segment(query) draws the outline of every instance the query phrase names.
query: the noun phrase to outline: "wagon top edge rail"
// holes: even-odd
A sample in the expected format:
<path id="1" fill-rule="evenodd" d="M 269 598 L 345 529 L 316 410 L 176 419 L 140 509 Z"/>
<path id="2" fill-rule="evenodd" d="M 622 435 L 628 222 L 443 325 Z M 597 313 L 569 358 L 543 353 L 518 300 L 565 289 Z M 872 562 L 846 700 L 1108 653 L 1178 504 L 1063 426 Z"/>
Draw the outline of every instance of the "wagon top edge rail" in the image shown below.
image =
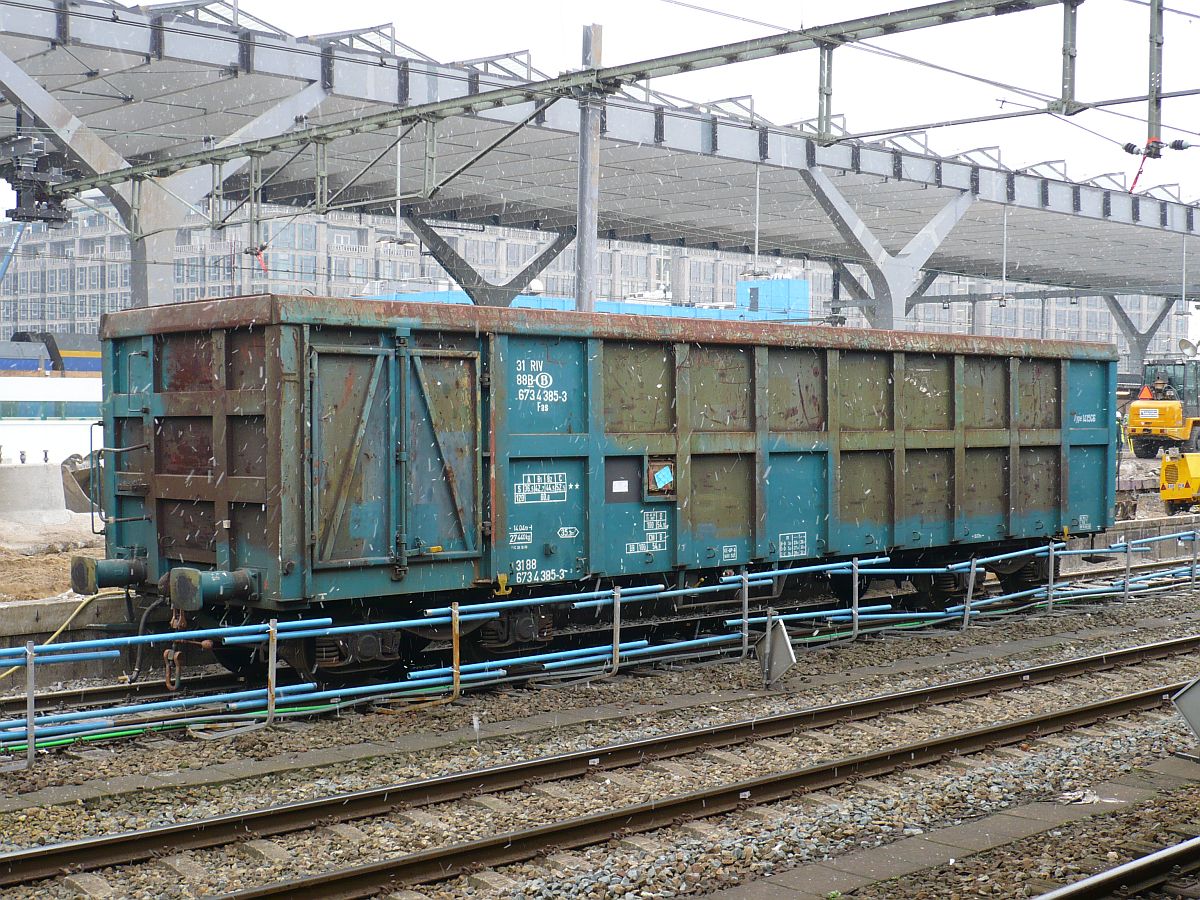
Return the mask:
<path id="1" fill-rule="evenodd" d="M 988 336 L 841 328 L 781 322 L 750 322 L 651 317 L 447 304 L 258 294 L 126 310 L 103 316 L 100 337 L 110 339 L 203 328 L 237 328 L 294 323 L 333 327 L 392 328 L 406 324 L 425 330 L 518 333 L 686 343 L 757 344 L 846 350 L 943 354 L 959 353 L 1009 357 L 1117 360 L 1117 348 L 1111 344 L 1023 339 Z"/>

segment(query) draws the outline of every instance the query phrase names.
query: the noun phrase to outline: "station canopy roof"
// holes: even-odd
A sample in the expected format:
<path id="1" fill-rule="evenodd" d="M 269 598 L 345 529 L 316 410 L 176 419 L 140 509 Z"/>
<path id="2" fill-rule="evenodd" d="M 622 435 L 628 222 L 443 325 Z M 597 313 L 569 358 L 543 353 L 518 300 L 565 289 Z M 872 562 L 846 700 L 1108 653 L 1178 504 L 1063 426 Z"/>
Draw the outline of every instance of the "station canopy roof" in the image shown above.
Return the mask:
<path id="1" fill-rule="evenodd" d="M 731 104 L 694 105 L 637 88 L 607 97 L 601 155 L 600 220 L 604 238 L 746 251 L 754 244 L 756 176 L 759 182 L 759 243 L 763 255 L 859 258 L 801 177 L 805 169 L 819 166 L 888 251 L 895 253 L 958 193 L 970 191 L 977 199 L 931 258 L 926 268 L 999 280 L 1006 242 L 1009 280 L 1108 293 L 1179 295 L 1185 243 L 1195 244 L 1195 209 L 1175 198 L 1127 193 L 1120 186 L 1073 182 L 1051 171 L 1011 171 L 984 157 L 946 158 L 888 143 L 841 142 L 822 147 L 808 131 L 768 123 Z M 128 8 L 112 3 L 25 0 L 0 5 L 0 50 L 131 164 L 163 160 L 209 148 L 314 84 L 324 86 L 323 99 L 302 115 L 300 126 L 317 126 L 540 78 L 525 53 L 443 66 L 398 42 L 392 27 L 296 38 L 226 4 L 189 2 Z M 393 211 L 398 172 L 403 205 L 428 218 L 549 230 L 570 227 L 575 220 L 579 110 L 575 100 L 566 97 L 535 114 L 536 101 L 340 137 L 328 144 L 329 189 L 344 208 L 374 212 Z M 263 159 L 265 201 L 306 206 L 315 199 L 314 153 L 292 149 L 270 152 Z M 226 165 L 228 197 L 246 189 L 247 167 Z M 0 108 L 0 140 L 17 133 L 16 109 L 10 101 Z M 1187 292 L 1200 292 L 1200 246 L 1193 246 Z M 377 160 L 358 181 L 337 191 L 373 160 Z M 454 175 L 432 194 L 426 188 Z"/>

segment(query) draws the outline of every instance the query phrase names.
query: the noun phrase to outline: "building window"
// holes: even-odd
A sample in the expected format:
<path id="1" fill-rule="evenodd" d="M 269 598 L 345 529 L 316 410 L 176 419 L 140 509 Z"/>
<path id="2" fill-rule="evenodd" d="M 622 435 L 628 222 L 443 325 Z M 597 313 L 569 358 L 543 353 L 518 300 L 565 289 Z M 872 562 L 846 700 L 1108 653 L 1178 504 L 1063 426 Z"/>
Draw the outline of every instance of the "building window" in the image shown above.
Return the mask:
<path id="1" fill-rule="evenodd" d="M 296 255 L 296 276 L 301 282 L 314 283 L 316 280 L 317 264 L 317 257 L 313 255 L 305 255 Z"/>

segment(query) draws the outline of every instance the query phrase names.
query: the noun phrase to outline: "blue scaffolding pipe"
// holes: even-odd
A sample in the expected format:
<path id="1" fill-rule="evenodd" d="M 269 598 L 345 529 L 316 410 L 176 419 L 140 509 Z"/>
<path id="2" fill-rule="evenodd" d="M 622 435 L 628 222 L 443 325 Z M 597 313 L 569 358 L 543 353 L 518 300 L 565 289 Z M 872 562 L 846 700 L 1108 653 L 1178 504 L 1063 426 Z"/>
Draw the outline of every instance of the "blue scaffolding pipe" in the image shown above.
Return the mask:
<path id="1" fill-rule="evenodd" d="M 603 590 L 501 601 L 493 601 L 459 607 L 460 614 L 468 612 L 490 612 L 549 604 L 607 597 L 613 597 L 613 588 Z M 622 597 L 631 596 L 660 591 L 665 588 L 665 584 L 621 587 Z M 424 610 L 427 616 L 448 616 L 451 612 L 450 606 Z"/>
<path id="2" fill-rule="evenodd" d="M 952 616 L 957 619 L 957 615 L 946 612 L 893 612 L 895 613 L 872 614 L 860 614 L 857 618 L 861 621 L 913 620 L 929 620 L 949 618 Z M 831 617 L 830 621 L 837 622 L 843 622 L 852 621 L 852 616 L 846 615 L 840 615 L 835 617 Z"/>
<path id="3" fill-rule="evenodd" d="M 262 698 L 265 705 L 267 690 L 259 689 L 202 696 L 176 698 L 115 707 L 101 708 L 44 715 L 35 717 L 34 726 L 73 722 L 174 709 L 182 709 L 215 704 L 222 704 L 254 698 Z M 312 683 L 278 686 L 275 691 L 276 698 L 290 698 L 290 696 L 315 687 Z M 23 718 L 0 721 L 0 738 L 4 733 L 18 729 L 24 731 L 27 721 Z"/>
<path id="4" fill-rule="evenodd" d="M 452 617 L 443 617 L 356 624 L 300 631 L 296 630 L 276 635 L 281 640 L 322 637 L 378 631 L 382 630 L 423 628 L 436 625 L 448 625 L 452 623 Z M 263 643 L 268 639 L 267 635 L 256 634 L 227 638 L 222 642 L 226 646 Z M 495 619 L 499 617 L 499 613 L 483 613 L 459 616 L 460 623 Z"/>
<path id="5" fill-rule="evenodd" d="M 507 667 L 595 655 L 607 652 L 611 657 L 612 644 L 607 645 L 582 648 L 570 650 L 551 652 L 515 658 L 506 658 L 466 664 L 459 667 L 461 673 L 471 673 L 499 667 Z M 453 673 L 453 667 L 438 668 L 409 672 L 408 678 L 413 679 L 445 676 Z M 649 642 L 643 639 L 619 644 L 620 651 L 639 649 L 648 646 Z"/>
<path id="6" fill-rule="evenodd" d="M 165 632 L 150 634 L 38 645 L 35 649 L 35 653 L 71 652 L 81 650 L 105 650 L 130 646 L 184 640 L 217 639 L 232 636 L 255 634 L 268 635 L 269 623 L 185 631 Z M 333 624 L 330 618 L 292 621 L 277 623 L 277 631 L 280 635 L 291 630 Z M 25 654 L 23 647 L 0 648 L 0 657 L 5 660 L 4 665 L 10 665 L 6 658 Z"/>
<path id="7" fill-rule="evenodd" d="M 1066 544 L 1061 542 L 1045 546 L 1026 550 L 1010 552 L 976 559 L 974 561 L 977 566 L 1027 556 L 1037 557 L 1048 555 L 1050 547 L 1054 548 L 1056 555 L 1060 549 L 1066 548 Z M 971 560 L 949 564 L 946 569 L 950 571 L 957 571 L 970 568 Z"/>
<path id="8" fill-rule="evenodd" d="M 33 662 L 37 665 L 87 661 L 117 658 L 122 654 L 119 650 L 110 650 L 106 651 L 99 651 L 79 653 L 68 653 L 43 656 L 34 656 Z M 27 663 L 26 657 L 22 657 L 4 660 L 3 666 L 24 667 Z"/>
<path id="9" fill-rule="evenodd" d="M 821 619 L 837 615 L 853 616 L 853 610 L 824 610 L 820 611 L 775 615 L 770 618 L 774 621 L 801 621 Z M 890 603 L 860 607 L 858 612 L 884 612 L 892 609 Z M 764 624 L 768 621 L 766 616 L 748 618 L 747 625 Z M 741 625 L 743 620 L 739 617 L 725 620 L 724 624 L 731 627 Z"/>
<path id="10" fill-rule="evenodd" d="M 451 677 L 436 678 L 334 689 L 292 695 L 286 698 L 287 704 L 308 704 L 314 702 L 342 698 L 400 694 L 433 687 L 449 687 L 454 683 Z M 507 673 L 502 669 L 468 674 L 460 676 L 460 682 L 483 682 L 504 677 Z M 267 703 L 265 698 L 257 700 L 248 700 L 230 704 L 229 708 L 234 711 L 260 709 L 266 707 Z"/>
<path id="11" fill-rule="evenodd" d="M 622 603 L 682 596 L 697 594 L 717 593 L 740 589 L 740 583 L 729 583 L 686 588 L 681 588 L 629 596 L 622 590 Z M 614 599 L 604 599 L 590 600 L 573 604 L 572 609 L 587 609 L 613 605 Z M 771 580 L 755 580 L 758 576 L 750 576 L 749 587 L 765 587 L 774 584 Z"/>
<path id="12" fill-rule="evenodd" d="M 893 576 L 946 574 L 947 570 L 946 567 L 917 567 L 915 568 L 889 568 L 879 569 L 873 568 L 865 573 L 873 577 L 878 576 Z"/>
<path id="13" fill-rule="evenodd" d="M 1056 588 L 1054 596 L 1056 600 L 1087 596 L 1103 595 L 1112 593 L 1123 592 L 1124 588 L 1123 583 L 1118 582 L 1113 585 L 1093 588 L 1083 588 L 1060 591 Z M 1157 590 L 1156 588 L 1146 586 L 1130 592 L 1142 593 Z"/>
<path id="14" fill-rule="evenodd" d="M 981 607 L 1010 600 L 1029 598 L 1039 594 L 1044 595 L 1047 590 L 1043 585 L 1035 588 L 1025 590 L 977 600 L 972 599 L 971 610 Z M 945 613 L 960 613 L 964 611 L 966 604 L 958 604 L 946 608 Z"/>
<path id="15" fill-rule="evenodd" d="M 1135 546 L 1171 540 L 1189 541 L 1194 539 L 1197 532 L 1193 530 L 1152 537 L 1138 539 L 1128 542 L 1131 545 Z"/>
<path id="16" fill-rule="evenodd" d="M 1191 566 L 1187 565 L 1167 570 L 1148 573 L 1140 573 L 1129 578 L 1130 583 L 1145 581 L 1149 581 L 1161 578 L 1177 578 L 1185 575 L 1190 577 L 1191 571 Z M 1125 579 L 1119 579 L 1117 583 L 1122 584 Z"/>
<path id="17" fill-rule="evenodd" d="M 797 574 L 805 574 L 827 572 L 849 573 L 854 563 L 850 560 L 840 562 L 814 565 L 774 570 L 760 570 L 747 574 L 749 578 L 770 579 Z M 867 566 L 881 565 L 891 561 L 889 556 L 859 560 L 858 565 L 860 569 Z M 721 578 L 722 583 L 740 582 L 742 575 L 728 575 Z"/>
<path id="18" fill-rule="evenodd" d="M 620 655 L 622 661 L 665 653 L 672 653 L 682 650 L 690 650 L 710 647 L 716 644 L 742 640 L 741 632 L 734 634 L 710 637 L 653 646 L 631 651 Z M 569 668 L 573 666 L 582 666 L 600 664 L 612 661 L 612 652 L 607 654 L 548 663 L 543 666 L 548 671 L 555 671 Z"/>

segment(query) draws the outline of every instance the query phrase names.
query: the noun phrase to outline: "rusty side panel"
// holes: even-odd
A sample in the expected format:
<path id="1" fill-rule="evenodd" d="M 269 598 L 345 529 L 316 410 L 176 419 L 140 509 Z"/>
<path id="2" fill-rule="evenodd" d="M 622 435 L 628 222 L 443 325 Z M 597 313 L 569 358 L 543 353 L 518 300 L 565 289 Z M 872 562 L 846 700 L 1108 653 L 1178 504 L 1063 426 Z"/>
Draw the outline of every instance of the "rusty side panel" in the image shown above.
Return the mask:
<path id="1" fill-rule="evenodd" d="M 1002 429 L 1008 426 L 1009 388 L 1007 362 L 1002 359 L 983 357 L 967 357 L 964 361 L 963 399 L 964 403 L 964 426 L 969 429 Z"/>
<path id="2" fill-rule="evenodd" d="M 823 351 L 772 349 L 768 355 L 769 430 L 776 432 L 799 431 L 825 431 L 827 424 L 826 393 L 826 355 Z"/>
<path id="3" fill-rule="evenodd" d="M 170 558 L 200 561 L 210 560 L 216 546 L 216 520 L 213 502 L 188 500 L 158 500 L 159 542 L 163 555 Z"/>
<path id="4" fill-rule="evenodd" d="M 966 463 L 963 517 L 968 521 L 989 528 L 986 537 L 997 537 L 1003 532 L 1009 509 L 1008 484 L 1008 450 L 1001 448 L 971 448 L 966 450 Z"/>
<path id="5" fill-rule="evenodd" d="M 1060 449 L 1055 447 L 1022 447 L 1019 452 L 1019 481 L 1021 508 L 1030 511 L 1036 510 L 1051 515 L 1058 509 L 1060 502 Z"/>
<path id="6" fill-rule="evenodd" d="M 207 476 L 212 475 L 214 467 L 213 446 L 213 419 L 206 417 L 161 417 L 156 422 L 156 473 L 166 475 Z"/>
<path id="7" fill-rule="evenodd" d="M 154 384 L 157 392 L 213 391 L 218 387 L 213 363 L 211 335 L 207 332 L 189 331 L 175 334 L 160 335 L 155 338 L 154 371 Z"/>
<path id="8" fill-rule="evenodd" d="M 669 345 L 611 342 L 604 345 L 603 360 L 603 418 L 607 433 L 665 434 L 675 430 L 675 369 L 672 349 Z"/>
<path id="9" fill-rule="evenodd" d="M 731 432 L 753 430 L 753 354 L 745 348 L 703 346 L 691 348 L 688 357 L 692 394 L 692 426 L 697 431 Z"/>
<path id="10" fill-rule="evenodd" d="M 267 458 L 268 442 L 264 416 L 243 416 L 231 415 L 226 418 L 226 441 L 228 457 L 227 475 L 237 477 L 248 477 L 265 478 L 267 473 Z"/>
<path id="11" fill-rule="evenodd" d="M 744 542 L 753 532 L 753 517 L 752 513 L 754 462 L 753 457 L 739 454 L 714 454 L 710 455 L 692 455 L 691 460 L 692 493 L 691 501 L 696 543 L 704 558 L 711 564 L 713 557 L 720 561 L 719 552 L 722 545 L 739 541 Z M 714 557 L 706 555 L 715 550 L 718 555 Z"/>
<path id="12" fill-rule="evenodd" d="M 889 354 L 855 353 L 848 352 L 841 355 L 839 371 L 841 406 L 840 414 L 841 426 L 844 431 L 890 431 L 893 426 L 893 395 L 892 358 Z"/>
<path id="13" fill-rule="evenodd" d="M 393 458 L 388 367 L 382 353 L 355 353 L 363 342 L 325 334 L 316 354 L 312 398 L 315 559 L 322 563 L 390 557 L 390 495 Z"/>
<path id="14" fill-rule="evenodd" d="M 905 453 L 905 471 L 903 509 L 903 533 L 895 535 L 898 542 L 929 546 L 947 543 L 952 539 L 953 505 L 954 488 L 953 477 L 954 454 L 952 450 L 910 450 Z"/>
<path id="15" fill-rule="evenodd" d="M 229 390 L 264 390 L 267 384 L 265 328 L 259 327 L 232 329 L 226 336 L 225 347 L 226 351 L 225 384 Z"/>
<path id="16" fill-rule="evenodd" d="M 1055 429 L 1061 426 L 1060 400 L 1060 366 L 1057 361 L 1040 359 L 1021 359 L 1018 366 L 1018 425 L 1022 428 Z"/>
<path id="17" fill-rule="evenodd" d="M 901 398 L 901 407 L 905 428 L 919 430 L 947 430 L 953 428 L 953 389 L 952 380 L 953 362 L 951 357 L 922 354 L 908 354 L 905 359 L 904 375 Z"/>
<path id="18" fill-rule="evenodd" d="M 480 477 L 479 358 L 478 352 L 421 350 L 412 356 L 413 374 L 410 384 L 408 408 L 409 436 L 408 442 L 411 508 L 410 534 L 422 546 L 442 546 L 443 552 L 480 551 L 481 507 Z"/>
<path id="19" fill-rule="evenodd" d="M 893 517 L 893 459 L 891 453 L 878 451 L 842 452 L 839 476 L 839 489 L 841 500 L 841 523 L 845 542 L 851 546 L 863 544 L 874 550 L 890 546 Z"/>

